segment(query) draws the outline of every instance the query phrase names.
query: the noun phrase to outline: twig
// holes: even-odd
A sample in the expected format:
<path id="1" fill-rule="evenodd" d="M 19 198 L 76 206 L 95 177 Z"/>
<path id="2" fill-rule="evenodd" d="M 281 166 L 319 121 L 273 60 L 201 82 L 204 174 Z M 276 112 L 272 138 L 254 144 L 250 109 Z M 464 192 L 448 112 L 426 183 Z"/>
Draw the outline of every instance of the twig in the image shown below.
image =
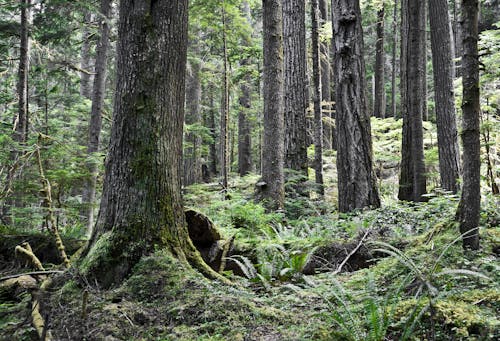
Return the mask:
<path id="1" fill-rule="evenodd" d="M 58 273 L 64 273 L 64 271 L 58 270 L 50 270 L 48 271 L 36 271 L 11 275 L 3 277 L 0 278 L 0 281 L 2 281 L 6 280 L 23 276 L 28 275 L 32 276 L 37 275 L 44 275 Z"/>
<path id="2" fill-rule="evenodd" d="M 364 241 L 368 235 L 370 231 L 371 230 L 366 230 L 365 234 L 363 236 L 358 244 L 347 256 L 337 268 L 336 271 L 333 272 L 333 275 L 336 275 L 341 272 L 341 271 L 343 267 L 347 262 L 359 249 L 362 245 Z"/>

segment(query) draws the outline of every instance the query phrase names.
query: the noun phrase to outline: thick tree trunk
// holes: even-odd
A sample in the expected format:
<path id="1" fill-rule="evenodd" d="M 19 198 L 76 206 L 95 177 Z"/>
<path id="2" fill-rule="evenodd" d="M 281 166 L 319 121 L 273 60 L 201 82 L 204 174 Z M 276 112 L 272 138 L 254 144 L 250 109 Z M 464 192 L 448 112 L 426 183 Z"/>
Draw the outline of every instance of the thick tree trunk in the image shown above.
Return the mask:
<path id="1" fill-rule="evenodd" d="M 326 39 L 320 42 L 321 77 L 322 99 L 323 117 L 327 119 L 323 123 L 323 145 L 325 149 L 332 149 L 332 129 L 331 120 L 332 116 L 331 109 L 331 93 L 330 76 L 331 72 L 330 61 L 330 42 Z M 328 5 L 327 0 L 319 0 L 319 7 L 321 18 L 321 25 L 324 25 L 329 20 Z"/>
<path id="2" fill-rule="evenodd" d="M 479 119 L 480 111 L 479 69 L 478 46 L 478 0 L 462 0 L 462 34 L 463 54 L 462 59 L 463 93 L 462 109 L 463 115 L 461 136 L 463 145 L 463 189 L 456 217 L 460 224 L 460 231 L 463 235 L 463 247 L 475 250 L 479 249 L 479 233 L 478 229 L 480 214 L 480 123 Z"/>
<path id="3" fill-rule="evenodd" d="M 283 170 L 284 162 L 284 118 L 283 95 L 283 45 L 282 10 L 281 0 L 263 0 L 263 52 L 264 56 L 263 85 L 264 107 L 264 123 L 262 174 L 262 179 L 264 184 L 261 188 L 262 195 L 269 209 L 281 209 L 284 205 L 284 174 Z"/>
<path id="4" fill-rule="evenodd" d="M 314 159 L 315 181 L 318 186 L 318 193 L 323 196 L 324 193 L 323 180 L 323 175 L 322 171 L 323 167 L 322 153 L 323 147 L 323 121 L 321 104 L 322 100 L 320 51 L 319 32 L 319 7 L 318 0 L 311 0 L 311 14 L 312 30 L 311 34 L 313 77 L 313 94 L 314 116 L 314 140 L 315 152 Z"/>
<path id="5" fill-rule="evenodd" d="M 420 35 L 422 49 L 420 52 L 422 53 L 421 62 L 421 71 L 424 75 L 421 77 L 422 85 L 421 87 L 423 104 L 422 121 L 429 121 L 429 116 L 427 102 L 428 87 L 427 80 L 427 59 L 428 55 L 427 50 L 427 1 L 423 0 L 418 0 L 424 2 L 421 6 L 423 11 L 423 29 Z"/>
<path id="6" fill-rule="evenodd" d="M 376 31 L 377 33 L 376 50 L 375 77 L 374 116 L 380 118 L 385 118 L 386 108 L 385 78 L 385 62 L 384 39 L 384 17 L 385 11 L 383 3 L 377 13 L 377 24 Z"/>
<path id="7" fill-rule="evenodd" d="M 149 2 L 122 0 L 120 4 L 120 17 L 117 54 L 117 84 L 110 146 L 106 164 L 103 194 L 98 220 L 89 244 L 91 248 L 81 266 L 82 272 L 98 281 L 105 286 L 120 282 L 143 255 L 154 251 L 156 247 L 165 247 L 182 261 L 191 260 L 197 265 L 204 264 L 188 236 L 181 196 L 181 169 L 182 137 L 184 114 L 186 53 L 187 49 L 187 0 L 160 0 Z M 203 269 L 210 273 L 206 264 Z"/>
<path id="8" fill-rule="evenodd" d="M 380 207 L 380 201 L 376 184 L 376 178 L 373 169 L 370 117 L 366 103 L 365 67 L 363 57 L 364 48 L 359 1 L 343 0 L 332 0 L 333 22 L 333 33 L 335 44 L 335 58 L 334 67 L 336 94 L 336 113 L 338 141 L 337 163 L 339 198 L 339 211 L 346 212 L 369 206 Z"/>
<path id="9" fill-rule="evenodd" d="M 83 29 L 82 41 L 81 52 L 81 61 L 80 65 L 81 69 L 86 71 L 90 71 L 91 61 L 90 51 L 91 43 L 91 36 L 89 27 L 92 21 L 92 14 L 90 11 L 86 11 L 84 17 L 85 26 Z M 92 98 L 91 97 L 91 77 L 90 72 L 80 72 L 80 95 L 88 99 Z"/>
<path id="10" fill-rule="evenodd" d="M 403 120 L 403 137 L 402 150 L 401 173 L 399 184 L 399 200 L 420 201 L 424 199 L 422 195 L 426 193 L 426 183 L 423 144 L 423 134 L 422 121 L 425 103 L 422 90 L 424 73 L 422 66 L 425 54 L 424 49 L 422 35 L 425 29 L 424 4 L 423 0 L 402 0 L 402 60 L 402 80 Z"/>
<path id="11" fill-rule="evenodd" d="M 458 142 L 453 81 L 454 75 L 454 59 L 452 43 L 452 32 L 447 0 L 429 0 L 429 11 L 433 68 L 434 77 L 435 99 L 436 115 L 438 138 L 439 160 L 441 183 L 441 187 L 454 193 L 458 192 L 459 186 L 460 167 L 459 164 L 459 147 Z"/>
<path id="12" fill-rule="evenodd" d="M 307 92 L 307 68 L 306 49 L 305 4 L 303 0 L 283 0 L 283 17 L 284 77 L 284 87 L 285 143 L 285 167 L 297 171 L 307 180 L 308 174 L 307 143 L 306 118 L 306 111 L 308 103 Z"/>
<path id="13" fill-rule="evenodd" d="M 186 110 L 185 121 L 186 125 L 201 124 L 201 107 L 200 103 L 201 99 L 201 84 L 200 80 L 201 60 L 191 60 L 186 77 Z M 186 186 L 201 182 L 202 178 L 201 153 L 201 139 L 198 133 L 195 131 L 185 133 L 185 140 L 186 144 L 183 155 L 183 164 L 184 168 L 183 177 L 183 185 Z M 196 47 L 197 42 L 192 42 Z M 193 50 L 198 50 L 195 46 Z"/>
<path id="14" fill-rule="evenodd" d="M 106 85 L 107 69 L 107 60 L 109 45 L 109 35 L 110 31 L 109 22 L 111 18 L 111 0 L 101 0 L 101 4 L 99 17 L 100 25 L 100 36 L 96 54 L 94 82 L 92 97 L 92 103 L 89 126 L 87 153 L 91 160 L 87 162 L 87 165 L 90 176 L 83 191 L 82 200 L 85 206 L 85 215 L 87 219 L 87 230 L 91 232 L 94 222 L 94 207 L 98 166 L 91 154 L 98 152 L 100 144 L 100 136 L 102 125 L 102 113 L 104 102 Z"/>
<path id="15" fill-rule="evenodd" d="M 396 83 L 397 63 L 396 60 L 397 56 L 398 32 L 398 0 L 394 0 L 393 23 L 393 42 L 392 59 L 391 82 L 391 115 L 389 116 L 396 118 L 398 117 L 397 110 L 396 94 L 397 90 Z"/>

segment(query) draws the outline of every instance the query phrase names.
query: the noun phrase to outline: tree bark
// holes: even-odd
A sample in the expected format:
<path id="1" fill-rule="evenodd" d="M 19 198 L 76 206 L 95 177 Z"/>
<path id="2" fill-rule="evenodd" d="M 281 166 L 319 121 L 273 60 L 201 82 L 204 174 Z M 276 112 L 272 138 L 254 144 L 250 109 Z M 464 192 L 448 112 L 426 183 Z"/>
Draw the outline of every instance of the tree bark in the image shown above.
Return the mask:
<path id="1" fill-rule="evenodd" d="M 284 78 L 284 90 L 285 140 L 285 167 L 299 172 L 305 181 L 308 176 L 307 141 L 306 120 L 306 111 L 308 103 L 307 92 L 307 74 L 306 39 L 305 16 L 305 3 L 301 0 L 283 0 L 283 22 Z"/>
<path id="2" fill-rule="evenodd" d="M 230 158 L 229 143 L 229 93 L 228 70 L 227 42 L 226 23 L 225 0 L 222 3 L 222 22 L 223 26 L 222 30 L 223 40 L 223 86 L 222 88 L 223 92 L 221 100 L 221 123 L 220 146 L 221 150 L 220 154 L 221 158 L 221 170 L 222 184 L 224 197 L 227 195 Z"/>
<path id="3" fill-rule="evenodd" d="M 323 147 L 323 121 L 321 104 L 322 100 L 320 51 L 319 32 L 319 7 L 318 0 L 311 0 L 311 20 L 312 24 L 311 39 L 313 75 L 313 88 L 314 122 L 314 140 L 315 152 L 314 159 L 315 181 L 318 186 L 318 193 L 324 196 L 323 177 L 322 169 L 323 167 L 322 153 Z"/>
<path id="4" fill-rule="evenodd" d="M 90 248 L 81 266 L 82 272 L 107 287 L 122 280 L 142 256 L 152 252 L 158 247 L 165 247 L 183 262 L 190 261 L 208 274 L 212 273 L 202 261 L 188 236 L 181 196 L 181 170 L 182 136 L 184 117 L 185 77 L 187 42 L 187 0 L 158 0 L 149 2 L 122 0 L 120 4 L 120 20 L 118 32 L 117 65 L 117 82 L 110 147 L 107 159 L 103 193 L 98 221 L 89 243 Z"/>
<path id="5" fill-rule="evenodd" d="M 459 163 L 459 150 L 455 109 L 453 80 L 454 76 L 454 59 L 452 43 L 452 32 L 447 0 L 428 0 L 429 12 L 434 82 L 436 115 L 438 139 L 439 158 L 439 162 L 441 182 L 441 187 L 456 194 L 459 189 L 460 164 Z"/>
<path id="6" fill-rule="evenodd" d="M 92 13 L 89 11 L 85 11 L 84 18 L 85 27 L 83 29 L 82 41 L 81 54 L 81 59 L 80 68 L 86 71 L 90 71 L 91 61 L 90 51 L 91 43 L 89 26 L 92 21 Z M 80 95 L 88 99 L 91 99 L 91 75 L 87 72 L 80 72 Z"/>
<path id="7" fill-rule="evenodd" d="M 423 134 L 422 121 L 425 103 L 422 90 L 424 73 L 422 66 L 425 55 L 422 36 L 425 29 L 424 2 L 420 0 L 402 0 L 402 60 L 402 87 L 403 113 L 403 131 L 402 152 L 401 171 L 398 196 L 400 200 L 417 201 L 422 201 L 426 192 L 426 183 L 423 144 Z"/>
<path id="8" fill-rule="evenodd" d="M 201 84 L 200 79 L 201 61 L 194 58 L 189 61 L 190 66 L 186 75 L 186 108 L 185 121 L 186 125 L 201 124 Z M 185 133 L 185 140 L 186 144 L 183 155 L 183 164 L 184 168 L 183 177 L 183 185 L 188 186 L 200 182 L 202 178 L 201 153 L 201 146 L 202 142 L 198 132 L 194 131 Z M 197 51 L 197 41 L 192 41 L 193 50 Z"/>
<path id="9" fill-rule="evenodd" d="M 385 79 L 385 62 L 384 39 L 384 20 L 385 9 L 383 3 L 377 13 L 377 20 L 376 31 L 377 33 L 376 50 L 375 77 L 374 116 L 380 118 L 385 118 L 386 108 Z"/>
<path id="10" fill-rule="evenodd" d="M 88 134 L 87 152 L 90 159 L 87 163 L 87 166 L 90 176 L 83 191 L 82 200 L 85 206 L 85 215 L 87 219 L 87 230 L 91 232 L 94 222 L 94 209 L 98 164 L 91 155 L 98 152 L 100 144 L 100 137 L 102 125 L 102 113 L 104 102 L 106 86 L 107 68 L 107 61 L 109 45 L 109 35 L 110 31 L 109 22 L 111 19 L 111 0 L 101 0 L 99 19 L 100 23 L 100 37 L 96 52 L 95 70 L 91 110 Z"/>
<path id="11" fill-rule="evenodd" d="M 19 57 L 18 80 L 17 86 L 18 100 L 18 111 L 16 116 L 14 119 L 13 139 L 20 144 L 26 143 L 28 136 L 28 123 L 29 119 L 28 114 L 28 82 L 30 63 L 29 64 L 30 48 L 29 29 L 31 13 L 31 0 L 20 0 L 21 15 L 20 38 L 20 52 Z"/>
<path id="12" fill-rule="evenodd" d="M 480 105 L 479 72 L 478 41 L 478 0 L 462 0 L 462 44 L 463 48 L 462 65 L 463 86 L 462 117 L 462 130 L 461 134 L 463 146 L 463 186 L 461 198 L 457 212 L 456 217 L 460 225 L 460 231 L 463 235 L 463 248 L 475 250 L 479 249 L 479 233 L 478 228 L 480 216 L 480 202 L 481 198 L 480 189 Z"/>
<path id="13" fill-rule="evenodd" d="M 209 91 L 209 110 L 207 120 L 207 126 L 209 129 L 211 134 L 212 140 L 209 147 L 209 170 L 210 176 L 217 176 L 217 162 L 216 141 L 217 135 L 216 131 L 215 114 L 216 110 L 215 109 L 214 96 L 213 91 Z"/>
<path id="14" fill-rule="evenodd" d="M 238 171 L 241 177 L 249 174 L 252 170 L 253 165 L 252 158 L 251 124 L 249 118 L 249 111 L 251 107 L 251 87 L 252 79 L 249 71 L 245 70 L 245 75 L 242 80 L 240 87 L 241 92 L 239 101 L 240 107 L 238 118 Z M 243 9 L 247 20 L 247 24 L 251 25 L 251 17 L 249 4 L 245 1 L 243 5 Z M 244 58 L 240 64 L 242 68 L 248 68 L 250 64 L 249 58 Z M 251 41 L 246 41 L 245 43 L 248 48 L 251 44 Z"/>
<path id="15" fill-rule="evenodd" d="M 365 67 L 363 57 L 364 46 L 359 1 L 341 0 L 332 0 L 333 26 L 333 32 L 335 47 L 335 58 L 334 67 L 336 94 L 336 115 L 338 140 L 337 165 L 338 175 L 339 209 L 342 213 L 369 206 L 378 207 L 380 206 L 375 174 L 373 170 L 370 116 L 366 103 Z"/>
<path id="16" fill-rule="evenodd" d="M 391 87 L 392 91 L 391 92 L 391 117 L 397 118 L 398 114 L 397 113 L 396 90 L 397 92 L 396 81 L 397 65 L 396 60 L 397 56 L 398 32 L 398 15 L 397 17 L 398 9 L 398 0 L 394 0 L 393 23 L 393 43 L 392 58 Z"/>
<path id="17" fill-rule="evenodd" d="M 331 122 L 332 116 L 331 107 L 332 109 L 331 100 L 332 102 L 330 79 L 331 70 L 330 65 L 330 41 L 326 40 L 320 40 L 320 49 L 321 71 L 322 104 L 323 112 L 323 116 L 326 120 L 323 125 L 323 145 L 325 149 L 332 149 L 332 128 Z M 319 0 L 319 7 L 321 19 L 321 27 L 329 20 L 328 3 L 326 0 Z"/>
<path id="18" fill-rule="evenodd" d="M 281 0 L 263 0 L 263 52 L 264 56 L 263 85 L 264 109 L 264 125 L 262 171 L 262 179 L 265 184 L 261 189 L 263 198 L 266 202 L 268 209 L 282 209 L 284 205 L 284 174 L 283 170 L 284 162 L 284 118 L 283 95 L 283 42 L 282 9 Z"/>

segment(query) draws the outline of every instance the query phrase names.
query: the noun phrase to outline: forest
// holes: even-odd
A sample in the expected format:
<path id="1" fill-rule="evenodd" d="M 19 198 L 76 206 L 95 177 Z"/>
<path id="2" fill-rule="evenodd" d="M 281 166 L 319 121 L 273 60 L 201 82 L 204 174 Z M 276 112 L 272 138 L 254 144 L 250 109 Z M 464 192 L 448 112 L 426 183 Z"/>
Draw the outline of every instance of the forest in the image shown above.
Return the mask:
<path id="1" fill-rule="evenodd" d="M 353 340 L 500 340 L 500 0 L 0 0 L 0 340 Z"/>

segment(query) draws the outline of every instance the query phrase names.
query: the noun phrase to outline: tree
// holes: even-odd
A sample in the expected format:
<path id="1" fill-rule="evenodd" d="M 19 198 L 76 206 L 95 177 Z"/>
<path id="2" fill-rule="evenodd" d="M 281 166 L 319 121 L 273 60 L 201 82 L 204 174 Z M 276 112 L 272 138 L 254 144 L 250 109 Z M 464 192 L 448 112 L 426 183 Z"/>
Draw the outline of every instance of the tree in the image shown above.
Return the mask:
<path id="1" fill-rule="evenodd" d="M 98 165 L 92 158 L 92 154 L 98 152 L 99 148 L 102 123 L 102 114 L 104 103 L 107 72 L 107 64 L 109 44 L 109 37 L 110 31 L 109 22 L 111 18 L 111 0 L 101 0 L 99 20 L 100 22 L 100 36 L 98 45 L 96 50 L 97 52 L 95 64 L 95 71 L 92 98 L 92 103 L 88 133 L 88 137 L 87 152 L 91 159 L 87 164 L 90 176 L 86 183 L 82 196 L 82 200 L 85 205 L 87 222 L 87 228 L 90 232 L 94 223 L 94 206 Z"/>
<path id="2" fill-rule="evenodd" d="M 262 184 L 261 188 L 263 199 L 267 201 L 268 209 L 281 209 L 284 205 L 284 174 L 283 170 L 284 162 L 284 118 L 283 95 L 283 45 L 282 12 L 281 0 L 263 0 L 263 56 L 264 60 L 263 81 L 264 113 L 263 123 L 264 129 L 262 159 Z"/>
<path id="3" fill-rule="evenodd" d="M 13 131 L 13 140 L 23 145 L 27 141 L 28 133 L 28 89 L 29 63 L 30 49 L 29 28 L 31 13 L 31 0 L 20 0 L 21 19 L 20 28 L 20 49 L 19 56 L 18 79 L 17 87 L 18 99 L 18 109 L 17 114 L 14 118 Z"/>
<path id="4" fill-rule="evenodd" d="M 89 11 L 85 11 L 84 18 L 85 26 L 83 30 L 82 38 L 81 55 L 81 61 L 80 66 L 82 70 L 80 73 L 80 95 L 86 98 L 91 99 L 91 73 L 87 71 L 90 69 L 91 61 L 90 51 L 91 45 L 91 36 L 89 27 L 92 21 L 92 13 Z"/>
<path id="5" fill-rule="evenodd" d="M 383 2 L 377 12 L 377 19 L 376 30 L 377 34 L 376 47 L 375 79 L 374 116 L 380 118 L 385 118 L 386 108 L 385 79 L 385 62 L 384 39 L 384 18 L 385 10 Z"/>
<path id="6" fill-rule="evenodd" d="M 397 91 L 396 84 L 396 64 L 397 66 L 396 59 L 397 55 L 398 31 L 398 0 L 394 0 L 393 21 L 393 42 L 392 53 L 391 84 L 391 117 L 397 117 L 397 113 L 396 92 Z"/>
<path id="7" fill-rule="evenodd" d="M 327 117 L 326 124 L 323 124 L 323 145 L 325 149 L 332 149 L 332 130 L 331 120 L 332 116 L 331 107 L 331 93 L 330 76 L 331 72 L 330 61 L 330 42 L 331 38 L 326 39 L 321 39 L 320 44 L 321 75 L 322 100 L 323 117 Z M 319 7 L 321 19 L 321 24 L 324 25 L 329 20 L 328 1 L 326 0 L 319 0 Z"/>
<path id="8" fill-rule="evenodd" d="M 454 74 L 454 59 L 452 41 L 452 32 L 447 0 L 429 0 L 429 12 L 432 54 L 434 80 L 436 116 L 438 137 L 439 161 L 441 183 L 441 187 L 454 193 L 458 192 L 459 186 L 458 180 L 460 175 L 459 164 L 459 151 L 454 98 L 454 88 L 453 84 Z"/>
<path id="9" fill-rule="evenodd" d="M 425 30 L 425 3 L 421 0 L 403 0 L 401 8 L 402 12 L 402 23 L 401 28 L 402 32 L 401 71 L 401 85 L 403 120 L 403 133 L 402 150 L 401 173 L 399 183 L 399 192 L 398 196 L 400 200 L 417 201 L 422 201 L 426 192 L 426 182 L 423 143 L 423 129 L 422 124 L 425 102 L 422 89 L 424 82 L 425 73 L 422 67 L 425 56 L 422 35 Z"/>
<path id="10" fill-rule="evenodd" d="M 324 194 L 323 181 L 323 162 L 322 158 L 323 142 L 323 121 L 321 104 L 322 100 L 320 51 L 319 32 L 319 7 L 318 0 L 311 0 L 311 20 L 312 24 L 311 41 L 312 53 L 313 75 L 313 89 L 314 123 L 314 139 L 315 153 L 314 158 L 315 180 L 316 184 L 319 186 L 318 193 L 322 195 Z"/>
<path id="11" fill-rule="evenodd" d="M 158 0 L 150 3 L 122 0 L 120 4 L 120 19 L 118 31 L 117 66 L 117 83 L 109 152 L 107 158 L 102 199 L 97 223 L 89 242 L 88 253 L 82 263 L 82 271 L 96 279 L 105 287 L 122 280 L 142 256 L 153 251 L 157 247 L 165 247 L 181 260 L 188 260 L 206 270 L 188 235 L 182 204 L 180 182 L 184 105 L 187 40 L 187 0 Z"/>
<path id="12" fill-rule="evenodd" d="M 196 125 L 201 124 L 201 87 L 200 74 L 202 66 L 202 61 L 197 58 L 197 56 L 193 56 L 189 61 L 186 76 L 186 107 L 185 122 L 187 126 L 194 127 L 193 131 L 187 131 L 185 134 L 185 141 L 186 145 L 184 149 L 183 158 L 184 171 L 183 174 L 183 185 L 186 186 L 200 182 L 202 177 L 201 152 L 201 139 L 196 129 Z M 198 53 L 198 42 L 194 38 L 190 44 L 194 53 Z"/>
<path id="13" fill-rule="evenodd" d="M 221 9 L 222 11 L 222 26 L 223 48 L 223 84 L 222 89 L 223 91 L 221 99 L 221 122 L 220 147 L 222 186 L 224 195 L 227 196 L 228 184 L 228 179 L 230 168 L 229 141 L 229 111 L 230 107 L 229 90 L 228 62 L 227 39 L 227 35 L 226 28 L 227 30 L 225 2 L 223 0 Z"/>
<path id="14" fill-rule="evenodd" d="M 366 103 L 365 67 L 363 57 L 364 48 L 359 1 L 341 0 L 332 0 L 334 49 L 335 53 L 334 69 L 335 79 L 337 136 L 337 165 L 338 175 L 339 209 L 342 213 L 369 206 L 378 207 L 380 203 L 373 166 L 370 117 Z"/>
<path id="15" fill-rule="evenodd" d="M 463 187 L 461 197 L 456 216 L 460 226 L 460 231 L 463 235 L 463 247 L 475 250 L 479 249 L 479 234 L 478 229 L 480 214 L 480 202 L 481 198 L 480 189 L 480 123 L 479 119 L 480 113 L 479 68 L 478 45 L 478 15 L 479 5 L 478 0 L 462 0 L 462 45 L 463 49 L 462 62 L 463 89 L 462 110 L 462 130 L 461 135 L 463 146 Z"/>
<path id="16" fill-rule="evenodd" d="M 284 94 L 285 136 L 285 167 L 299 172 L 305 181 L 308 176 L 307 141 L 306 120 L 306 111 L 308 103 L 307 93 L 307 78 L 306 39 L 305 16 L 305 2 L 301 0 L 283 0 L 283 20 L 284 78 Z"/>
<path id="17" fill-rule="evenodd" d="M 240 66 L 244 69 L 245 75 L 242 80 L 240 87 L 240 92 L 241 92 L 239 100 L 240 108 L 238 116 L 238 171 L 241 177 L 250 173 L 252 169 L 252 152 L 251 127 L 249 117 L 249 111 L 251 107 L 251 83 L 252 81 L 250 73 L 247 69 L 250 64 L 250 59 L 246 57 L 240 61 Z M 250 25 L 251 23 L 250 6 L 246 0 L 243 4 L 243 11 L 245 15 L 247 24 Z M 251 40 L 249 37 L 244 39 L 244 43 L 247 48 L 251 47 Z"/>

